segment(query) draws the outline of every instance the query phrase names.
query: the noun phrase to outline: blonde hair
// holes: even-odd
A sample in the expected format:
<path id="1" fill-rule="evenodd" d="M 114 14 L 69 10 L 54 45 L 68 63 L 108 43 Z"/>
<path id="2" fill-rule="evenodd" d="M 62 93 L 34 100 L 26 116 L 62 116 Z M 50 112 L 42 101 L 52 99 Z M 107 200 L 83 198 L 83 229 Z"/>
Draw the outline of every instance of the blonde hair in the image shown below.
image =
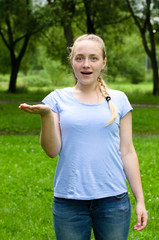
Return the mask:
<path id="1" fill-rule="evenodd" d="M 108 102 L 111 114 L 111 118 L 107 124 L 105 125 L 107 126 L 111 124 L 115 119 L 117 116 L 117 111 L 115 105 L 112 103 L 111 98 L 108 91 L 108 88 L 105 82 L 102 77 L 103 76 L 99 76 L 97 80 L 99 83 L 99 88 L 102 94 L 107 101 Z M 84 40 L 90 40 L 98 42 L 101 46 L 103 57 L 104 61 L 106 57 L 106 50 L 104 42 L 100 37 L 94 34 L 85 34 L 77 38 L 74 42 L 73 46 L 69 48 L 70 52 L 69 57 L 70 61 L 73 58 L 74 54 L 74 50 L 77 43 Z"/>

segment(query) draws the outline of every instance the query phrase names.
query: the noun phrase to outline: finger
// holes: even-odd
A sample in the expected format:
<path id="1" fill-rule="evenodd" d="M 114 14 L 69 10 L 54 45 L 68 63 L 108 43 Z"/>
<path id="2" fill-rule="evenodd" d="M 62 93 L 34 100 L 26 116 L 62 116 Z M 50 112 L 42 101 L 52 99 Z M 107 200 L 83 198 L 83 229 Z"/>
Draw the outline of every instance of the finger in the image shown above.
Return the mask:
<path id="1" fill-rule="evenodd" d="M 34 111 L 32 109 L 31 105 L 25 104 L 20 104 L 19 109 L 20 109 L 26 112 L 33 113 Z"/>
<path id="2" fill-rule="evenodd" d="M 148 218 L 147 214 L 144 214 L 142 218 L 142 228 L 143 226 L 142 230 L 143 229 L 145 228 L 147 224 Z"/>
<path id="3" fill-rule="evenodd" d="M 29 107 L 31 106 L 25 103 L 22 104 L 20 104 L 19 107 L 20 109 L 28 107 Z"/>
<path id="4" fill-rule="evenodd" d="M 138 213 L 137 216 L 137 226 L 140 227 L 142 223 L 142 217 L 141 213 Z"/>
<path id="5" fill-rule="evenodd" d="M 134 230 L 138 230 L 141 226 L 141 214 L 138 213 L 137 216 L 137 223 L 138 224 L 134 225 Z"/>
<path id="6" fill-rule="evenodd" d="M 147 223 L 147 221 L 148 217 L 146 216 L 142 217 L 141 218 L 141 226 L 138 222 L 134 227 L 134 230 L 140 231 L 144 229 L 146 227 Z"/>

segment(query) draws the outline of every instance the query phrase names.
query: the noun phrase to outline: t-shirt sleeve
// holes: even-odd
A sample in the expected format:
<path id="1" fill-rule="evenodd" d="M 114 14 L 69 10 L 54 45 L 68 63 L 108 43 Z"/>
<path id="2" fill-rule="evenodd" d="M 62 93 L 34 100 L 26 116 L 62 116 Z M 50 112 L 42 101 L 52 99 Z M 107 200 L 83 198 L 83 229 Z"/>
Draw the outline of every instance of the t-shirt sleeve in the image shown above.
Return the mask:
<path id="1" fill-rule="evenodd" d="M 122 105 L 121 103 L 121 118 L 123 118 L 127 113 L 131 111 L 132 113 L 133 109 L 125 93 L 122 92 L 122 96 L 121 101 Z"/>
<path id="2" fill-rule="evenodd" d="M 42 101 L 42 103 L 48 105 L 54 112 L 59 113 L 58 105 L 57 98 L 56 90 L 52 92 L 45 97 Z"/>

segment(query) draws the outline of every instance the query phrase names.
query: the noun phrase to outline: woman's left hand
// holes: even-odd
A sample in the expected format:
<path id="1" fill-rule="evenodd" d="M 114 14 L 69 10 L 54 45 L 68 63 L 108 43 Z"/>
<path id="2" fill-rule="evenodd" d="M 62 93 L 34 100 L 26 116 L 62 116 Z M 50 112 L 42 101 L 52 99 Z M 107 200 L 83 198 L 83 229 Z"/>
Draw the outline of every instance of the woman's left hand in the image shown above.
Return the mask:
<path id="1" fill-rule="evenodd" d="M 145 206 L 145 204 L 143 203 L 137 203 L 136 210 L 137 219 L 137 223 L 134 227 L 134 231 L 135 230 L 139 231 L 145 228 L 147 224 L 148 217 L 147 212 Z"/>

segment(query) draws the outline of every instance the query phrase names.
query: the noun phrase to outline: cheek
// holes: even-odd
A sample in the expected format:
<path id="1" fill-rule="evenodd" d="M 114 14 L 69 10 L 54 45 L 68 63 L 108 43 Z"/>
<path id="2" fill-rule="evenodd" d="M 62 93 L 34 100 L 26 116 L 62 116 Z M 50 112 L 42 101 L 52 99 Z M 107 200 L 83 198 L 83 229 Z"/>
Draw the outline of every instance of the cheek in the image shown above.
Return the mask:
<path id="1" fill-rule="evenodd" d="M 72 63 L 72 68 L 74 72 L 78 71 L 81 67 L 79 63 L 74 63 L 73 65 Z"/>
<path id="2" fill-rule="evenodd" d="M 98 64 L 94 66 L 94 70 L 95 68 L 97 72 L 101 72 L 102 68 L 103 70 L 103 65 L 102 64 Z"/>

